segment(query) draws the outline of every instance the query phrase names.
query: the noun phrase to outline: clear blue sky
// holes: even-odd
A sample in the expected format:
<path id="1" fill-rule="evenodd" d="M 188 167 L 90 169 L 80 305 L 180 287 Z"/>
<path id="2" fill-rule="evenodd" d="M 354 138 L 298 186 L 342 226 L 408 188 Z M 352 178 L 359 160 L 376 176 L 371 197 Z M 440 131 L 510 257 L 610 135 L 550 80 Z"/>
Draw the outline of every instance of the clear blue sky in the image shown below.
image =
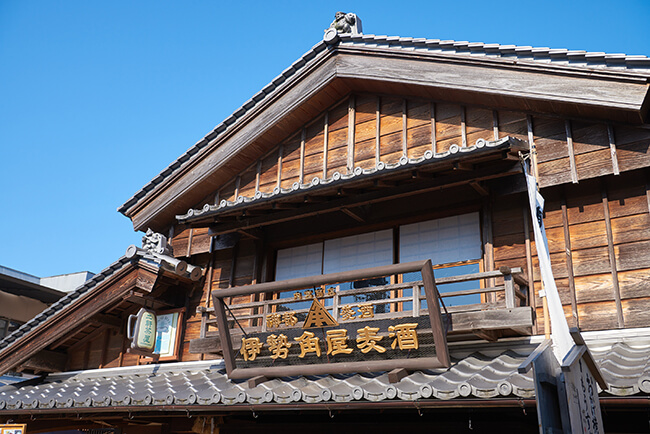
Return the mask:
<path id="1" fill-rule="evenodd" d="M 318 41 L 338 10 L 356 13 L 363 20 L 364 33 L 446 39 L 650 55 L 650 0 L 610 1 L 393 1 L 303 2 L 143 1 L 68 1 L 0 0 L 0 184 L 2 188 L 0 207 L 0 264 L 42 277 L 85 270 L 98 272 L 121 256 L 129 244 L 141 242 L 128 219 L 116 212 L 116 208 Z"/>

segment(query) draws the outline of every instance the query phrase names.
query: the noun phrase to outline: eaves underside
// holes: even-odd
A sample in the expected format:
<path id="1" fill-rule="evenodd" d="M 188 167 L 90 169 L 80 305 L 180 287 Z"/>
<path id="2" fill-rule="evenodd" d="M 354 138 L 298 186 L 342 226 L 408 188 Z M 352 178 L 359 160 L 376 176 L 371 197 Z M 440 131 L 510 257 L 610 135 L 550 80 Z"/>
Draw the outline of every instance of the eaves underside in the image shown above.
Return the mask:
<path id="1" fill-rule="evenodd" d="M 552 65 L 497 58 L 473 58 L 446 54 L 402 52 L 384 48 L 339 46 L 336 50 L 324 49 L 293 72 L 284 82 L 247 110 L 241 109 L 235 112 L 237 119 L 229 119 L 203 139 L 208 141 L 198 149 L 196 145 L 181 158 L 163 172 L 118 210 L 132 219 L 136 230 L 141 230 L 151 226 L 159 230 L 173 222 L 173 215 L 183 213 L 201 199 L 201 193 L 193 193 L 199 185 L 205 194 L 205 187 L 217 188 L 221 178 L 215 180 L 214 174 L 224 170 L 233 157 L 246 149 L 252 142 L 259 141 L 265 147 L 265 134 L 277 137 L 280 130 L 288 131 L 287 123 L 292 123 L 296 129 L 308 122 L 314 110 L 304 110 L 313 96 L 320 92 L 319 104 L 331 104 L 347 90 L 351 91 L 360 81 L 368 84 L 361 86 L 381 88 L 381 82 L 441 90 L 437 93 L 451 92 L 484 95 L 522 100 L 522 109 L 537 108 L 529 101 L 540 100 L 539 109 L 569 105 L 577 106 L 574 116 L 578 116 L 584 112 L 580 107 L 594 106 L 602 111 L 619 112 L 621 120 L 641 119 L 645 98 L 648 90 L 647 77 L 625 71 L 598 70 L 562 65 Z M 476 77 L 464 83 L 458 70 L 446 77 L 439 72 L 440 68 L 457 68 L 481 71 L 484 77 L 495 76 L 495 67 L 507 75 L 530 74 L 529 83 L 538 83 L 538 89 L 508 88 L 513 86 L 509 77 L 503 77 L 498 81 L 503 85 L 476 85 L 484 82 Z M 406 62 L 414 66 L 428 66 L 430 71 L 411 70 L 405 73 L 396 66 L 387 67 L 385 63 Z M 598 89 L 590 96 L 583 91 L 589 83 L 597 83 Z M 569 82 L 566 92 L 557 92 L 560 83 Z M 539 82 L 545 79 L 553 82 L 539 88 Z M 335 86 L 339 87 L 328 100 L 327 94 Z"/>

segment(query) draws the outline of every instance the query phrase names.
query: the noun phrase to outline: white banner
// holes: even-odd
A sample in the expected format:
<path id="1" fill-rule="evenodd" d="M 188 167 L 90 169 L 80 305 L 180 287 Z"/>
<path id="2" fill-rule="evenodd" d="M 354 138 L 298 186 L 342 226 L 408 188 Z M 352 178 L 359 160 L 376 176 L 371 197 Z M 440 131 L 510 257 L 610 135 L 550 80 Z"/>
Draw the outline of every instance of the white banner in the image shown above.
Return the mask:
<path id="1" fill-rule="evenodd" d="M 533 219 L 533 226 L 540 271 L 547 300 L 552 333 L 553 346 L 556 357 L 560 363 L 575 344 L 570 334 L 568 325 L 553 275 L 551 265 L 546 234 L 543 221 L 544 199 L 538 191 L 536 178 L 528 174 L 525 165 L 525 174 L 527 183 L 529 200 L 531 215 Z"/>

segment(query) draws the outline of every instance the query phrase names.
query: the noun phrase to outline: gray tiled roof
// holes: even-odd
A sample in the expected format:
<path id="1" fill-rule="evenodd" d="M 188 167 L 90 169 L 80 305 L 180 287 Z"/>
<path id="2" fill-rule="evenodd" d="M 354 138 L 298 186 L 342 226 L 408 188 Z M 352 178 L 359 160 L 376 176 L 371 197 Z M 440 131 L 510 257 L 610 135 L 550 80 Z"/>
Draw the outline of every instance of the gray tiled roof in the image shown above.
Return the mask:
<path id="1" fill-rule="evenodd" d="M 21 337 L 28 333 L 49 319 L 73 304 L 77 300 L 88 293 L 99 284 L 111 276 L 129 265 L 133 261 L 123 256 L 74 290 L 70 292 L 36 316 L 24 324 L 12 333 L 5 337 L 0 343 L 0 351 L 4 351 Z"/>
<path id="2" fill-rule="evenodd" d="M 542 48 L 538 47 L 476 43 L 461 41 L 361 34 L 357 35 L 340 35 L 339 45 L 346 47 L 384 48 L 403 51 L 426 52 L 477 59 L 484 58 L 515 60 L 520 63 L 542 64 L 626 72 L 650 76 L 650 58 L 642 55 L 610 54 L 575 50 Z M 320 41 L 222 122 L 178 158 L 118 208 L 118 212 L 125 213 L 172 175 L 195 159 L 198 154 L 225 132 L 230 129 L 253 108 L 268 97 L 274 95 L 282 85 L 299 71 L 329 50 L 330 46 Z"/>
<path id="3" fill-rule="evenodd" d="M 431 150 L 427 150 L 422 157 L 415 158 L 401 157 L 399 161 L 389 164 L 378 162 L 373 168 L 365 169 L 358 167 L 350 174 L 335 172 L 329 177 L 325 178 L 317 176 L 305 183 L 294 182 L 290 188 L 284 188 L 276 187 L 271 193 L 264 193 L 257 190 L 253 196 L 238 196 L 235 201 L 221 200 L 219 204 L 213 205 L 205 204 L 202 209 L 189 209 L 185 214 L 175 216 L 178 220 L 183 221 L 195 217 L 218 213 L 225 210 L 263 201 L 269 199 L 277 199 L 289 196 L 295 193 L 310 192 L 322 187 L 333 186 L 346 181 L 363 179 L 374 175 L 388 173 L 397 170 L 410 168 L 414 169 L 425 164 L 457 158 L 465 154 L 479 154 L 482 150 L 497 149 L 506 149 L 510 146 L 525 143 L 520 140 L 509 136 L 493 141 L 487 141 L 479 138 L 474 145 L 463 147 L 453 143 L 447 151 L 434 154 Z"/>
<path id="4" fill-rule="evenodd" d="M 37 384 L 33 380 L 0 388 L 0 411 L 73 408 L 77 412 L 105 406 L 120 407 L 175 405 L 188 407 L 273 404 L 307 405 L 318 403 L 378 401 L 409 402 L 432 399 L 442 400 L 472 398 L 534 398 L 534 386 L 531 372 L 519 375 L 517 368 L 536 345 L 526 338 L 503 343 L 467 346 L 457 345 L 451 347 L 452 365 L 449 369 L 413 372 L 397 383 L 390 384 L 387 373 L 312 376 L 271 379 L 250 389 L 245 381 L 228 381 L 222 361 L 191 362 L 85 371 L 50 375 Z M 602 395 L 627 396 L 637 394 L 650 394 L 650 339 L 639 342 L 620 342 L 600 347 L 593 352 L 610 387 Z"/>

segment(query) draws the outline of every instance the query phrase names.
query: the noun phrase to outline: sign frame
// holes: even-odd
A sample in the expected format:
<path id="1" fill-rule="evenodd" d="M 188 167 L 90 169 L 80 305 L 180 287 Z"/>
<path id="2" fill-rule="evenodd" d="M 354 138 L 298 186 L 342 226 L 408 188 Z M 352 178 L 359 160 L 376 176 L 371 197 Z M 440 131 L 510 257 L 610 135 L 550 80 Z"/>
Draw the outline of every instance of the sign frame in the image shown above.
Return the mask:
<path id="1" fill-rule="evenodd" d="M 217 322 L 219 336 L 223 350 L 223 357 L 228 377 L 232 379 L 246 379 L 260 376 L 271 377 L 306 375 L 339 374 L 347 373 L 387 371 L 400 368 L 411 370 L 445 368 L 450 366 L 449 352 L 439 302 L 440 296 L 436 286 L 431 260 L 426 260 L 322 275 L 256 284 L 212 291 L 213 304 Z M 421 272 L 436 353 L 436 357 L 428 357 L 408 359 L 377 360 L 350 362 L 341 362 L 318 364 L 305 364 L 269 367 L 243 368 L 236 367 L 234 350 L 228 325 L 225 298 L 297 289 L 358 280 L 374 277 L 401 274 L 410 272 Z"/>

